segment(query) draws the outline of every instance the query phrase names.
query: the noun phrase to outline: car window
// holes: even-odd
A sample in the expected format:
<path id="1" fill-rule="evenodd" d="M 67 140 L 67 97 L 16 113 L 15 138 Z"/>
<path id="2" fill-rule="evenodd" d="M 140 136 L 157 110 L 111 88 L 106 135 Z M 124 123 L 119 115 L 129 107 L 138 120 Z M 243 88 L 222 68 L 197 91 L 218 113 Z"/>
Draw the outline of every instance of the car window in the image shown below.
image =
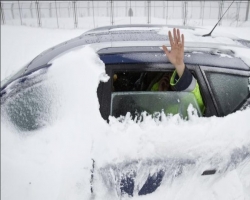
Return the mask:
<path id="1" fill-rule="evenodd" d="M 112 93 L 111 102 L 111 115 L 116 117 L 125 116 L 127 112 L 130 112 L 132 117 L 140 116 L 141 113 L 145 111 L 147 113 L 152 115 L 163 112 L 167 115 L 170 114 L 180 114 L 180 116 L 184 118 L 188 117 L 187 109 L 191 103 L 197 111 L 197 115 L 201 116 L 200 110 L 196 100 L 194 94 L 189 92 L 176 92 L 172 91 L 164 92 L 159 92 L 149 91 L 141 92 L 136 91 L 134 92 L 116 92 Z"/>
<path id="2" fill-rule="evenodd" d="M 173 72 L 172 71 L 164 72 L 158 71 L 160 72 L 151 71 L 149 72 L 118 72 L 114 73 L 113 78 L 113 86 L 112 90 L 115 92 L 122 91 L 151 91 L 155 83 L 157 83 L 164 75 L 170 82 L 170 78 Z M 168 88 L 166 88 L 167 91 L 171 91 L 171 89 L 170 84 Z"/>
<path id="3" fill-rule="evenodd" d="M 138 116 L 145 111 L 149 114 L 153 114 L 158 113 L 163 111 L 166 114 L 175 114 L 179 113 L 183 118 L 187 117 L 187 109 L 190 104 L 191 103 L 201 117 L 201 113 L 198 105 L 193 93 L 189 92 L 175 92 L 171 90 L 170 83 L 170 78 L 173 72 L 174 71 L 164 71 L 131 72 L 125 71 L 123 72 L 115 72 L 113 75 L 113 79 L 111 99 L 110 114 L 116 117 L 125 116 L 128 111 L 133 117 Z M 163 77 L 166 81 L 165 86 L 164 84 L 158 85 L 158 83 L 162 83 Z M 157 90 L 161 87 L 165 88 L 162 90 Z"/>
<path id="4" fill-rule="evenodd" d="M 8 86 L 8 92 L 4 94 L 1 98 L 1 116 L 7 118 L 18 130 L 23 131 L 33 131 L 43 127 L 51 121 L 52 115 L 52 103 L 53 95 L 51 92 L 49 84 L 45 79 L 43 71 L 39 71 L 39 74 L 33 74 L 22 78 L 12 83 L 12 85 Z"/>
<path id="5" fill-rule="evenodd" d="M 231 113 L 238 109 L 241 104 L 247 99 L 249 94 L 249 90 L 248 85 L 249 77 L 241 76 L 237 75 L 220 73 L 210 72 L 206 72 L 206 75 L 211 87 L 213 93 L 217 103 L 224 115 L 230 114 Z"/>

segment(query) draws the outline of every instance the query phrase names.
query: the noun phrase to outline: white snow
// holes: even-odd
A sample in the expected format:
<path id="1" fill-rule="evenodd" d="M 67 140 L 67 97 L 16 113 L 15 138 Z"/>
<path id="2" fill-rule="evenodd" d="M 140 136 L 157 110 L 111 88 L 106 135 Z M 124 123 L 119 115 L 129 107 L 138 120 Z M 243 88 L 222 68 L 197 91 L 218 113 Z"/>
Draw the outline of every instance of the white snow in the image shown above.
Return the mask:
<path id="1" fill-rule="evenodd" d="M 164 179 L 161 186 L 154 193 L 144 196 L 135 196 L 134 199 L 187 199 L 228 200 L 239 199 L 250 200 L 250 159 L 243 161 L 235 170 L 232 165 L 228 170 L 224 171 L 231 158 L 232 153 L 238 149 L 250 153 L 250 109 L 237 112 L 222 118 L 215 117 L 201 118 L 190 114 L 190 121 L 182 120 L 178 115 L 163 118 L 162 122 L 152 119 L 148 115 L 143 122 L 135 123 L 128 114 L 123 121 L 110 117 L 109 125 L 102 118 L 99 111 L 99 104 L 96 91 L 99 81 L 107 81 L 109 77 L 105 74 L 105 66 L 92 49 L 87 45 L 86 47 L 75 50 L 53 60 L 53 66 L 49 69 L 44 84 L 54 92 L 52 104 L 53 110 L 52 120 L 45 128 L 28 133 L 16 130 L 5 117 L 1 115 L 1 199 L 23 199 L 27 200 L 52 199 L 120 199 L 113 193 L 108 191 L 97 170 L 109 164 L 119 164 L 126 161 L 140 160 L 142 162 L 154 159 L 166 160 L 187 158 L 197 160 L 195 166 L 187 167 L 183 174 L 173 180 Z M 1 29 L 1 80 L 12 74 L 44 50 L 59 43 L 81 34 L 86 30 L 54 30 L 3 25 Z M 230 32 L 240 37 L 244 35 L 250 41 L 250 28 L 229 28 Z M 96 164 L 95 169 L 94 187 L 95 197 L 91 196 L 90 185 L 92 162 L 93 158 Z M 201 176 L 201 172 L 214 166 L 222 171 L 210 176 Z M 219 35 L 217 40 L 232 43 L 231 37 L 222 39 L 221 35 L 227 28 L 220 27 L 215 33 Z M 246 49 L 239 48 L 236 52 L 239 57 L 248 60 L 250 55 Z M 145 180 L 145 169 L 141 169 L 135 182 L 141 186 Z M 158 169 L 153 167 L 148 172 L 152 173 Z M 190 40 L 196 39 L 190 33 Z"/>
<path id="2" fill-rule="evenodd" d="M 86 29 L 71 30 L 49 29 L 33 28 L 29 27 L 19 26 L 1 25 L 1 80 L 2 80 L 15 72 L 36 57 L 36 56 L 49 48 L 54 46 L 60 43 L 70 39 L 78 36 L 86 31 Z"/>

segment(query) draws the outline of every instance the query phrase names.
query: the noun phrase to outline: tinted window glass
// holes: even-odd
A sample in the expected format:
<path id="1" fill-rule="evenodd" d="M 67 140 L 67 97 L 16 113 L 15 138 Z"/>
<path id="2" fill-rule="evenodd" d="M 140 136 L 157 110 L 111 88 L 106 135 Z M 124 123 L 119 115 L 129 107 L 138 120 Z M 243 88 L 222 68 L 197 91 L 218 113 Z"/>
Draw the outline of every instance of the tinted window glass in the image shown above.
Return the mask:
<path id="1" fill-rule="evenodd" d="M 221 73 L 207 72 L 206 75 L 210 84 L 216 100 L 224 115 L 231 113 L 241 105 L 247 98 L 249 94 L 248 81 L 249 77 L 245 77 L 236 75 L 223 74 Z"/>
<path id="2" fill-rule="evenodd" d="M 171 91 L 170 82 L 170 78 L 173 72 L 115 72 L 113 76 L 113 86 L 112 90 L 113 92 L 126 91 L 149 91 L 153 90 L 153 88 L 154 84 L 158 82 L 161 78 L 165 77 L 166 85 L 164 89 L 161 90 L 167 91 Z"/>

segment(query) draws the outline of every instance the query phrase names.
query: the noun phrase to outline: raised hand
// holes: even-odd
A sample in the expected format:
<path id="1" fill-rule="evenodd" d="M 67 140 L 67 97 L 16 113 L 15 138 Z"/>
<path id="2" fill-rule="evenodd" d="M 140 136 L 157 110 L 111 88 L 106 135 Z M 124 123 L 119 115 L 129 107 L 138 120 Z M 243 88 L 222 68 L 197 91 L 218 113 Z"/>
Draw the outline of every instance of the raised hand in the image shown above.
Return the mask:
<path id="1" fill-rule="evenodd" d="M 180 32 L 178 28 L 177 31 L 174 27 L 173 32 L 173 34 L 174 38 L 173 38 L 170 30 L 168 33 L 169 39 L 171 46 L 171 51 L 169 51 L 167 47 L 164 45 L 162 46 L 165 53 L 170 62 L 175 66 L 178 76 L 181 77 L 183 73 L 185 68 L 184 59 L 184 37 L 183 33 L 180 37 Z"/>

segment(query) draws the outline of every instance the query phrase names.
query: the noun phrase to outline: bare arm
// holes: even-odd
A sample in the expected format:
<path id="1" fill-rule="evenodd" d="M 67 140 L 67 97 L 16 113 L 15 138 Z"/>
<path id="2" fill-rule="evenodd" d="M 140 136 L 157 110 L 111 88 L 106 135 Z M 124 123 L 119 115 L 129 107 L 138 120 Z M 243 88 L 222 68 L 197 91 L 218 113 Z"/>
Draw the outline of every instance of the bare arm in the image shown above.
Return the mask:
<path id="1" fill-rule="evenodd" d="M 173 32 L 173 37 L 170 30 L 168 33 L 169 39 L 171 47 L 171 51 L 169 51 L 167 47 L 164 45 L 163 44 L 163 49 L 167 57 L 171 63 L 175 66 L 178 75 L 180 78 L 183 74 L 185 68 L 184 59 L 184 37 L 183 33 L 180 37 L 180 32 L 178 28 L 177 31 L 174 27 Z"/>

